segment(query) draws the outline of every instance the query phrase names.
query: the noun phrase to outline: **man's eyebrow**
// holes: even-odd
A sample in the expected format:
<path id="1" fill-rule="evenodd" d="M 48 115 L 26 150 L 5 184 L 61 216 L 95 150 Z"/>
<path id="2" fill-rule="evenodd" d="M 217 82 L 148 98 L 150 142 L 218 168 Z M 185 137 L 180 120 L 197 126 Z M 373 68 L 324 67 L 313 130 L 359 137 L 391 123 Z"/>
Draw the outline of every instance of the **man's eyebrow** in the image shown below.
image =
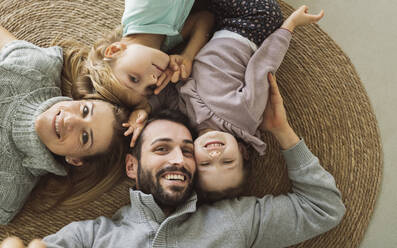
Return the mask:
<path id="1" fill-rule="evenodd" d="M 192 140 L 183 140 L 183 144 L 184 143 L 195 145 L 194 144 Z"/>
<path id="2" fill-rule="evenodd" d="M 152 145 L 158 142 L 169 142 L 174 141 L 170 138 L 159 138 L 155 140 L 150 144 Z M 191 140 L 186 139 L 182 141 L 184 142 L 182 143 L 191 144 L 193 145 L 193 141 Z"/>
<path id="3" fill-rule="evenodd" d="M 160 138 L 155 140 L 150 144 L 152 145 L 158 142 L 170 142 L 173 140 L 169 138 Z"/>

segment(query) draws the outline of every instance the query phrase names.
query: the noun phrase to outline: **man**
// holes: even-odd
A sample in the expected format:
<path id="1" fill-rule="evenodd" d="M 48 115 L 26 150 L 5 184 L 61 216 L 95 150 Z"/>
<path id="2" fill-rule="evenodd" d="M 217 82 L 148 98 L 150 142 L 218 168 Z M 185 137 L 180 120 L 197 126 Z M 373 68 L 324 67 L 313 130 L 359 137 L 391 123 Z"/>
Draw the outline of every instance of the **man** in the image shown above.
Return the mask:
<path id="1" fill-rule="evenodd" d="M 266 195 L 264 198 L 244 197 L 219 201 L 211 205 L 197 205 L 197 196 L 192 189 L 196 171 L 196 167 L 193 155 L 193 138 L 185 122 L 185 117 L 177 113 L 163 114 L 149 121 L 137 142 L 134 152 L 126 157 L 126 174 L 132 179 L 136 180 L 136 190 L 130 190 L 131 206 L 122 207 L 111 219 L 103 217 L 93 220 L 71 223 L 55 234 L 48 236 L 43 240 L 48 247 L 283 247 L 298 243 L 315 236 L 332 228 L 340 222 L 345 210 L 340 195 L 332 176 L 321 167 L 318 160 L 298 137 L 288 124 L 281 97 L 274 79 L 270 78 L 271 85 L 269 106 L 265 112 L 263 127 L 273 133 L 283 149 L 283 154 L 287 163 L 289 176 L 293 184 L 293 193 L 277 196 Z M 42 247 L 39 241 L 29 247 Z M 16 247 L 4 243 L 3 248 Z M 8 243 L 17 242 L 11 239 Z"/>

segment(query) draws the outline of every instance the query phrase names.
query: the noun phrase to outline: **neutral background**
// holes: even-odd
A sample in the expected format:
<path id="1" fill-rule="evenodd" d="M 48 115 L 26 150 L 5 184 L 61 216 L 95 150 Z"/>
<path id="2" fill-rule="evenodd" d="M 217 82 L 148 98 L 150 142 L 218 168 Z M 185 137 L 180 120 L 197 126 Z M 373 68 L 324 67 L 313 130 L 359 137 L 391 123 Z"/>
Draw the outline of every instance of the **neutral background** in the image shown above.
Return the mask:
<path id="1" fill-rule="evenodd" d="M 323 9 L 325 10 L 325 15 L 318 25 L 338 44 L 351 60 L 356 69 L 367 92 L 376 115 L 380 129 L 384 155 L 384 162 L 383 175 L 380 192 L 371 221 L 359 248 L 397 248 L 397 167 L 394 162 L 397 158 L 397 24 L 397 1 L 389 0 L 380 0 L 376 1 L 364 0 L 283 0 L 295 8 L 304 4 L 308 6 L 311 13 L 316 13 Z"/>

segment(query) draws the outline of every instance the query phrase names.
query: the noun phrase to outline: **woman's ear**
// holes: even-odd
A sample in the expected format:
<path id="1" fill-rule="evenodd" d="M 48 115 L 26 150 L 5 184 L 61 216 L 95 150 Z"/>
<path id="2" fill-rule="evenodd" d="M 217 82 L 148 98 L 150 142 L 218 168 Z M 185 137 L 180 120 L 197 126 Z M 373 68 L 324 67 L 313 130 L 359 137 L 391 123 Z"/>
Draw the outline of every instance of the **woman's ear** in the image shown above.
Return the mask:
<path id="1" fill-rule="evenodd" d="M 83 161 L 79 158 L 69 156 L 65 156 L 65 161 L 69 164 L 75 166 L 82 166 L 84 164 Z"/>
<path id="2" fill-rule="evenodd" d="M 110 58 L 110 59 L 114 57 L 126 49 L 126 44 L 125 44 L 121 42 L 115 42 L 111 44 L 105 49 L 104 56 L 106 58 Z"/>
<path id="3" fill-rule="evenodd" d="M 134 155 L 128 153 L 126 156 L 125 160 L 126 168 L 126 173 L 128 177 L 135 180 L 137 179 L 138 161 Z"/>

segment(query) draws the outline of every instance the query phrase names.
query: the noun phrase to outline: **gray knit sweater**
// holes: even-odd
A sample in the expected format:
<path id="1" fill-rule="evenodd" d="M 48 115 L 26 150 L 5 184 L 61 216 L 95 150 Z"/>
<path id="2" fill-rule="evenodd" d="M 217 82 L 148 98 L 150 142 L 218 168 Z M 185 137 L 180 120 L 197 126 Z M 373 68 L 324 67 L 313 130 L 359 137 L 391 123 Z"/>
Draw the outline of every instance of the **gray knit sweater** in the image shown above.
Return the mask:
<path id="1" fill-rule="evenodd" d="M 0 50 L 0 56 L 0 174 L 0 224 L 7 224 L 20 210 L 29 194 L 37 182 L 40 176 L 48 172 L 60 175 L 66 175 L 65 169 L 55 161 L 53 156 L 40 141 L 35 131 L 34 122 L 37 116 L 59 101 L 70 100 L 70 98 L 62 97 L 59 87 L 60 83 L 60 75 L 63 63 L 62 51 L 60 47 L 41 48 L 25 41 L 12 41 Z"/>
<path id="2" fill-rule="evenodd" d="M 304 142 L 300 141 L 297 145 L 283 153 L 287 164 L 289 177 L 292 182 L 292 193 L 276 196 L 266 194 L 263 198 L 245 197 L 220 201 L 212 205 L 196 206 L 197 198 L 195 194 L 184 204 L 179 207 L 170 216 L 166 216 L 154 200 L 152 195 L 145 194 L 140 191 L 130 190 L 131 206 L 125 206 L 116 213 L 113 218 L 99 217 L 98 219 L 71 223 L 55 234 L 44 238 L 47 248 L 72 247 L 110 247 L 114 248 L 137 247 L 142 248 L 157 247 L 190 248 L 225 247 L 229 248 L 254 247 L 262 248 L 269 247 L 283 247 L 298 243 L 327 231 L 337 225 L 344 215 L 345 208 L 333 177 L 321 167 L 318 159 L 309 151 Z"/>

